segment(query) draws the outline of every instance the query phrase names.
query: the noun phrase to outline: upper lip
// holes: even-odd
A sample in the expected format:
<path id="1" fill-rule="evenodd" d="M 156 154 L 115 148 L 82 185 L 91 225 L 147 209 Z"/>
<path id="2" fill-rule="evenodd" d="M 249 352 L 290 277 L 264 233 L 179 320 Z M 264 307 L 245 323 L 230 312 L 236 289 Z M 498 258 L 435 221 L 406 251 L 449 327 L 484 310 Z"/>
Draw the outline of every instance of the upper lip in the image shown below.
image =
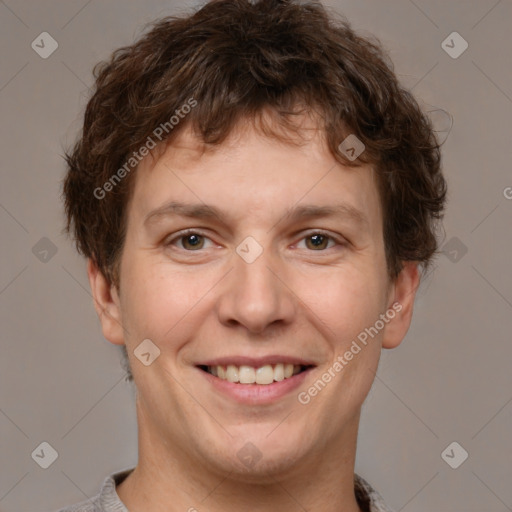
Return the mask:
<path id="1" fill-rule="evenodd" d="M 201 362 L 196 366 L 226 366 L 230 365 L 239 366 L 249 366 L 257 368 L 267 365 L 284 364 L 291 364 L 305 366 L 316 366 L 313 362 L 293 356 L 277 355 L 269 355 L 262 357 L 230 356 L 217 358 Z"/>

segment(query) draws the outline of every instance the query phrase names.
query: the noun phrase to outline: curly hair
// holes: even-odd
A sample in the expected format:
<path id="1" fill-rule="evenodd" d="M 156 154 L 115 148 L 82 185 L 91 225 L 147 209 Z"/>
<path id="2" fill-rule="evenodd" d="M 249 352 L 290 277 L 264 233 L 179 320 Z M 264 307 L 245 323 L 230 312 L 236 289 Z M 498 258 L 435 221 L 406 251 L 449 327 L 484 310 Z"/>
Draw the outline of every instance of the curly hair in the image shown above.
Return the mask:
<path id="1" fill-rule="evenodd" d="M 426 271 L 438 247 L 436 230 L 443 213 L 446 196 L 446 183 L 441 171 L 440 145 L 429 119 L 412 95 L 399 84 L 393 65 L 378 39 L 358 36 L 343 16 L 330 13 L 320 3 L 277 0 L 212 0 L 189 16 L 170 16 L 154 21 L 134 44 L 117 49 L 108 60 L 98 63 L 94 69 L 95 87 L 85 111 L 82 133 L 72 149 L 64 154 L 68 169 L 63 188 L 67 220 L 66 233 L 73 234 L 79 252 L 94 261 L 109 282 L 119 286 L 119 262 L 125 236 L 126 210 L 141 149 L 158 134 L 159 142 L 169 144 L 188 125 L 205 144 L 220 145 L 240 121 L 255 120 L 266 110 L 272 110 L 284 130 L 272 130 L 268 125 L 262 128 L 265 134 L 284 140 L 286 131 L 298 131 L 294 119 L 302 112 L 317 112 L 331 154 L 341 163 L 348 166 L 371 164 L 376 171 L 383 214 L 383 231 L 388 272 L 391 278 L 398 275 L 405 261 L 417 261 Z M 355 160 L 348 158 L 339 148 L 341 142 L 352 133 L 364 144 L 364 152 Z"/>

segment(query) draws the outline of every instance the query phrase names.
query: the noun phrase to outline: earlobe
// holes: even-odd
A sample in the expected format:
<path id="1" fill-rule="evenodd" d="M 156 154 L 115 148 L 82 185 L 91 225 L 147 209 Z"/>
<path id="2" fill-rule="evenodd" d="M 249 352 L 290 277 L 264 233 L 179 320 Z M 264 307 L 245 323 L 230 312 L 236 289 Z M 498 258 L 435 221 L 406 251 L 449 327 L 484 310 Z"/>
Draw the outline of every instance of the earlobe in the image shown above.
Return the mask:
<path id="1" fill-rule="evenodd" d="M 382 343 L 382 347 L 387 349 L 396 348 L 403 340 L 411 324 L 413 310 L 415 297 L 420 281 L 420 275 L 417 262 L 404 262 L 404 266 L 391 287 L 388 304 L 388 312 L 394 311 L 394 315 L 385 328 Z"/>
<path id="2" fill-rule="evenodd" d="M 98 268 L 92 259 L 88 259 L 87 270 L 95 308 L 100 320 L 104 337 L 112 343 L 120 345 L 124 344 L 122 320 L 119 297 L 116 288 L 109 282 Z"/>

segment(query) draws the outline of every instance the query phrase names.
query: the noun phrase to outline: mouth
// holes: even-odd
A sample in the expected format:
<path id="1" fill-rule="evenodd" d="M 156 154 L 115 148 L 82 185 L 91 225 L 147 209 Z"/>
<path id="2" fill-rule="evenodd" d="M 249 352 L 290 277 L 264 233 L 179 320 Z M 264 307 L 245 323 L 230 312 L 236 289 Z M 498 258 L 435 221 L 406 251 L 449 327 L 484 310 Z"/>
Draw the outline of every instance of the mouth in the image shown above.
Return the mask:
<path id="1" fill-rule="evenodd" d="M 290 379 L 297 375 L 307 371 L 315 365 L 306 365 L 284 362 L 275 364 L 266 364 L 258 367 L 246 365 L 236 365 L 232 364 L 224 365 L 198 365 L 199 369 L 221 380 L 236 384 L 244 385 L 255 384 L 264 386 Z"/>

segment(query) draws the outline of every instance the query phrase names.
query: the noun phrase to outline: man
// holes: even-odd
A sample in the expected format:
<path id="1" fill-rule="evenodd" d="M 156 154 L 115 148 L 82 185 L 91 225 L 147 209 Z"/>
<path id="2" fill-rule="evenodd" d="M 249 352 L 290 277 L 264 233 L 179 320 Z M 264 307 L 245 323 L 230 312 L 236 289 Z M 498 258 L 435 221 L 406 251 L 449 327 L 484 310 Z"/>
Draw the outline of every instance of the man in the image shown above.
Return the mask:
<path id="1" fill-rule="evenodd" d="M 416 289 L 437 248 L 435 230 L 445 205 L 446 185 L 440 170 L 440 149 L 429 122 L 411 95 L 401 88 L 379 45 L 356 35 L 346 21 L 329 18 L 320 4 L 271 1 L 218 0 L 209 3 L 189 17 L 161 19 L 134 45 L 117 50 L 110 61 L 95 68 L 96 89 L 86 108 L 82 137 L 67 155 L 68 171 L 63 188 L 69 229 L 87 260 L 89 280 L 105 338 L 125 348 L 130 379 L 135 382 L 139 443 L 138 466 L 108 476 L 98 497 L 62 511 L 313 511 L 323 512 L 390 511 L 380 496 L 354 469 L 360 410 L 373 382 L 382 348 L 394 348 L 402 341 L 410 325 Z"/>

